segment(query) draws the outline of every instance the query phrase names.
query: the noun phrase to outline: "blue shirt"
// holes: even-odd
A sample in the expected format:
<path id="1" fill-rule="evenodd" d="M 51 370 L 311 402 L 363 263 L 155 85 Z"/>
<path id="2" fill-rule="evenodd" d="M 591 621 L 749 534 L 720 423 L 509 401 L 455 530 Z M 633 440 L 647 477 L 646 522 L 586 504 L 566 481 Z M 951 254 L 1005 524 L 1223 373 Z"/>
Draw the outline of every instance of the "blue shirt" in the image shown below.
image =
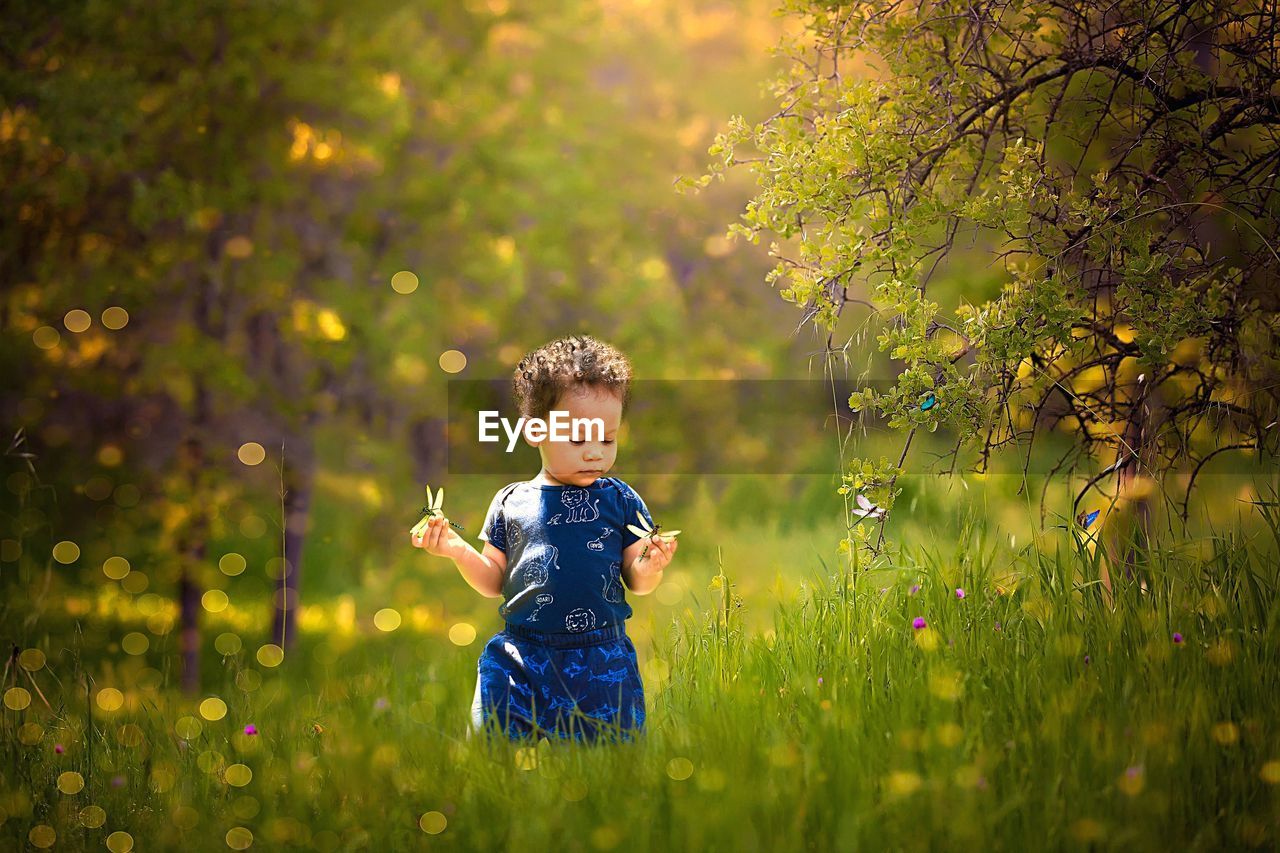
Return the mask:
<path id="1" fill-rule="evenodd" d="M 637 512 L 652 526 L 652 519 L 642 499 L 629 485 L 615 477 L 600 478 L 587 487 L 542 484 L 526 481 L 510 484 L 496 494 L 486 515 L 480 538 L 506 553 L 507 563 L 499 614 L 508 622 L 548 633 L 576 633 L 624 623 L 633 613 L 626 600 L 621 575 L 623 550 L 640 539 L 624 525 L 638 523 Z"/>

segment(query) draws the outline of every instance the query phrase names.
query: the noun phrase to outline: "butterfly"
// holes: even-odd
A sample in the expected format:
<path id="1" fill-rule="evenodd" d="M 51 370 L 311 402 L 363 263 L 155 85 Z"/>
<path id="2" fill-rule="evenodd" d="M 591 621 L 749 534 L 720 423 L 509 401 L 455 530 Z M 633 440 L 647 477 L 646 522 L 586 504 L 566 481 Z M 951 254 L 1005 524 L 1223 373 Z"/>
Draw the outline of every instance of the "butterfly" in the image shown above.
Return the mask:
<path id="1" fill-rule="evenodd" d="M 1100 514 L 1100 510 L 1094 510 L 1087 513 L 1083 511 L 1077 516 L 1076 521 L 1081 525 L 1083 529 L 1087 529 L 1097 518 Z"/>
<path id="2" fill-rule="evenodd" d="M 936 395 L 931 391 L 927 395 L 920 403 L 920 410 L 924 411 L 928 411 L 936 405 Z"/>
<path id="3" fill-rule="evenodd" d="M 412 534 L 416 535 L 423 529 L 432 517 L 443 517 L 442 506 L 444 491 L 442 487 L 437 491 L 433 501 L 432 492 L 427 484 L 425 505 L 419 511 L 424 516 L 411 530 Z M 449 525 L 458 530 L 466 530 L 462 526 L 450 521 Z"/>
<path id="4" fill-rule="evenodd" d="M 630 524 L 625 525 L 632 533 L 641 538 L 648 538 L 652 541 L 654 537 L 669 538 L 673 539 L 681 533 L 681 530 L 668 531 L 664 533 L 660 533 L 661 525 L 656 523 L 652 528 L 642 515 L 637 510 L 637 518 L 640 523 L 641 527 Z M 647 543 L 641 554 L 640 559 L 645 559 L 649 546 Z"/>
<path id="5" fill-rule="evenodd" d="M 856 501 L 858 508 L 853 514 L 857 520 L 874 519 L 878 520 L 883 519 L 887 511 L 873 503 L 864 494 L 857 494 Z"/>

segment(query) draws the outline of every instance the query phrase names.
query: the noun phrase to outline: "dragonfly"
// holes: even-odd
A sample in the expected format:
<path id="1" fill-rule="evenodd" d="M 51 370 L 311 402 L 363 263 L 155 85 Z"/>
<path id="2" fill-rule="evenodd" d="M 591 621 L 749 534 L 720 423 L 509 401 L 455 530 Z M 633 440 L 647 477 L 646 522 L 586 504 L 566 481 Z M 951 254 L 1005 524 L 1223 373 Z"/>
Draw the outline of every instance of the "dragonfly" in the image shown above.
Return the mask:
<path id="1" fill-rule="evenodd" d="M 873 503 L 863 494 L 858 494 L 856 498 L 858 509 L 854 510 L 853 514 L 858 521 L 869 519 L 879 520 L 884 518 L 887 510 Z"/>
<path id="2" fill-rule="evenodd" d="M 444 491 L 443 486 L 438 490 L 433 498 L 430 486 L 427 484 L 425 504 L 419 511 L 424 517 L 410 530 L 415 536 L 433 517 L 443 517 L 442 506 Z M 450 526 L 462 532 L 466 529 L 450 520 Z"/>
<path id="3" fill-rule="evenodd" d="M 661 524 L 655 524 L 652 528 L 639 511 L 636 512 L 640 527 L 630 524 L 625 525 L 632 533 L 641 538 L 648 538 L 652 541 L 656 537 L 673 539 L 680 534 L 682 530 L 674 530 L 661 532 Z M 644 560 L 650 544 L 646 544 L 639 558 Z"/>

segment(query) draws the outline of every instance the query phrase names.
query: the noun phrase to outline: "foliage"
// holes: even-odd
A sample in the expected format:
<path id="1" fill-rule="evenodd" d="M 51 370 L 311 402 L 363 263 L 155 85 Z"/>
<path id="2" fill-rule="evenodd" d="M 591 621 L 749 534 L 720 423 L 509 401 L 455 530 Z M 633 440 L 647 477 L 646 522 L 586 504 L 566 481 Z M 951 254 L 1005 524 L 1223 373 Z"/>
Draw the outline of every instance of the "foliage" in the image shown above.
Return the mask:
<path id="1" fill-rule="evenodd" d="M 1075 439 L 1053 470 L 1080 474 L 1073 510 L 1113 474 L 1119 499 L 1157 490 L 1185 522 L 1190 492 L 1203 465 L 1229 449 L 1274 456 L 1280 383 L 1280 309 L 1274 285 L 1280 270 L 1275 180 L 1280 154 L 1276 141 L 1275 60 L 1276 20 L 1238 4 L 986 2 L 830 4 L 791 0 L 784 9 L 804 21 L 804 32 L 782 45 L 793 65 L 771 84 L 778 112 L 755 125 L 736 115 L 712 145 L 709 172 L 682 185 L 699 189 L 743 165 L 756 175 L 759 189 L 729 233 L 757 242 L 764 233 L 785 239 L 770 246 L 777 263 L 765 280 L 826 336 L 829 357 L 845 351 L 834 343 L 841 319 L 861 310 L 882 354 L 871 369 L 891 379 L 850 394 L 849 407 L 908 434 L 943 429 L 986 470 L 995 451 L 1019 445 L 1029 463 L 1038 434 L 1062 428 Z M 974 281 L 956 239 L 968 235 L 1006 263 L 997 293 L 987 293 Z M 1170 474 L 1180 475 L 1185 492 L 1178 508 L 1166 488 Z"/>

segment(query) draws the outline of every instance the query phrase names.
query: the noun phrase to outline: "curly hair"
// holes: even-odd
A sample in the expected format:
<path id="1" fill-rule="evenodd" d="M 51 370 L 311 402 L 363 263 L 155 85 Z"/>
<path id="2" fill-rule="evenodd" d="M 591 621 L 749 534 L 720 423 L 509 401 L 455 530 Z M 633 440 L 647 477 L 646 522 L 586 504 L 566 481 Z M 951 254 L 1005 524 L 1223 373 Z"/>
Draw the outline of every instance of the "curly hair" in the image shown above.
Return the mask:
<path id="1" fill-rule="evenodd" d="M 588 336 L 571 335 L 550 342 L 525 355 L 514 369 L 512 387 L 519 414 L 527 418 L 546 418 L 557 401 L 568 390 L 581 387 L 603 388 L 618 395 L 622 401 L 624 414 L 629 403 L 632 372 L 629 360 L 616 348 Z"/>

